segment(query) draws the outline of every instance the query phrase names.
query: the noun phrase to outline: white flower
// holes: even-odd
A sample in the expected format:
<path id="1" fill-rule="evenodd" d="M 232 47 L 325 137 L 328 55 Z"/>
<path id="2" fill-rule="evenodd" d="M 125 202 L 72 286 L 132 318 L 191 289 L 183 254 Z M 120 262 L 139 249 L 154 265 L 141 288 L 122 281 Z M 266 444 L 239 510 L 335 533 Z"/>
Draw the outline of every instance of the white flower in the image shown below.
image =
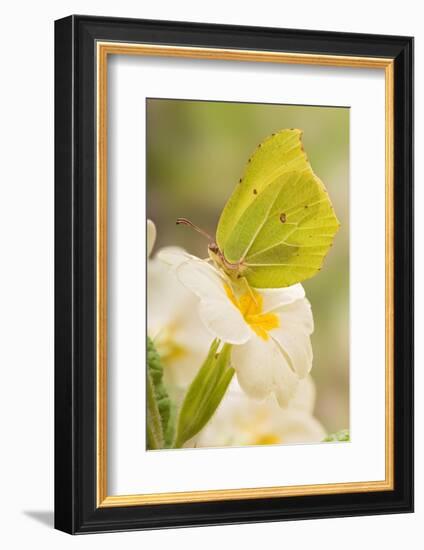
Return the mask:
<path id="1" fill-rule="evenodd" d="M 262 399 L 274 393 L 280 406 L 285 406 L 293 396 L 299 381 L 308 374 L 312 366 L 312 351 L 310 336 L 313 331 L 313 319 L 310 305 L 300 284 L 280 289 L 251 289 L 243 279 L 237 286 L 221 272 L 206 261 L 175 251 L 161 251 L 159 258 L 173 266 L 179 280 L 196 295 L 199 301 L 199 316 L 211 335 L 233 345 L 232 354 L 232 364 L 236 371 L 240 386 L 251 397 Z"/>
<path id="2" fill-rule="evenodd" d="M 156 238 L 156 234 L 157 234 L 155 225 L 149 218 L 147 221 L 147 257 L 150 257 Z"/>
<path id="3" fill-rule="evenodd" d="M 313 416 L 313 411 L 315 399 L 315 388 L 312 378 L 308 376 L 300 382 L 293 398 L 288 407 L 281 408 L 273 396 L 261 401 L 251 399 L 242 392 L 234 379 L 228 391 L 213 417 L 203 430 L 194 438 L 186 443 L 185 447 L 213 447 L 259 445 L 286 444 L 321 442 L 327 435 L 321 423 Z"/>
<path id="4" fill-rule="evenodd" d="M 165 379 L 170 390 L 176 390 L 179 386 L 182 390 L 189 384 L 202 364 L 213 337 L 206 331 L 198 316 L 196 298 L 179 281 L 175 274 L 155 257 L 148 260 L 147 269 L 147 318 L 148 334 L 153 340 L 164 365 L 165 369 Z M 149 219 L 147 225 L 147 245 L 148 255 L 152 251 L 156 235 L 156 227 Z M 182 249 L 174 248 L 163 248 L 164 253 L 178 252 L 180 255 L 185 253 Z M 173 395 L 177 400 L 179 396 L 174 392 Z"/>

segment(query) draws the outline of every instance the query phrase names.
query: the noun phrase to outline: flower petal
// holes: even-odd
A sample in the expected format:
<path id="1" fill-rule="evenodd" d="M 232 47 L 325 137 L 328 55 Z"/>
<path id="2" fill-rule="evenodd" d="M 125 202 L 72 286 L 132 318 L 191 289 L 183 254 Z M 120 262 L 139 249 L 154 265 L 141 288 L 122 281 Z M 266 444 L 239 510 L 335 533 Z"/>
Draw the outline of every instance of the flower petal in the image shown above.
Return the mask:
<path id="1" fill-rule="evenodd" d="M 310 398 L 310 389 L 314 390 L 312 380 L 309 376 L 300 382 L 295 396 L 290 402 L 288 407 L 280 407 L 274 395 L 261 401 L 249 398 L 239 385 L 236 377 L 234 377 L 223 399 L 211 420 L 199 434 L 191 441 L 186 444 L 187 447 L 214 447 L 252 445 L 322 442 L 326 434 L 321 424 L 313 417 L 312 412 L 302 407 L 296 402 L 301 394 L 307 393 Z"/>
<path id="2" fill-rule="evenodd" d="M 277 418 L 277 429 L 281 436 L 283 443 L 305 443 L 322 442 L 327 434 L 320 422 L 311 414 L 307 412 L 295 409 L 290 407 Z"/>
<path id="3" fill-rule="evenodd" d="M 304 378 L 310 371 L 312 367 L 313 353 L 309 334 L 313 331 L 313 321 L 311 309 L 309 302 L 304 298 L 279 309 L 278 314 L 280 321 L 280 326 L 270 331 L 271 337 L 276 341 L 288 357 L 291 367 L 300 378 Z"/>
<path id="4" fill-rule="evenodd" d="M 164 330 L 170 330 L 171 327 L 174 333 L 176 327 L 184 324 L 186 317 L 192 317 L 197 318 L 197 321 L 200 325 L 200 320 L 197 313 L 197 303 L 195 298 L 192 293 L 187 290 L 178 279 L 175 273 L 164 263 L 158 260 L 157 255 L 147 262 L 147 308 L 148 330 L 149 336 L 154 339 Z"/>
<path id="5" fill-rule="evenodd" d="M 262 399 L 274 392 L 280 407 L 286 406 L 295 393 L 299 379 L 290 367 L 280 348 L 272 339 L 266 340 L 254 335 L 246 344 L 234 347 L 232 351 L 232 363 L 237 373 L 239 384 L 248 395 L 255 398 Z"/>
<path id="6" fill-rule="evenodd" d="M 290 403 L 290 408 L 298 409 L 312 414 L 315 406 L 316 395 L 316 391 L 315 384 L 310 374 L 304 378 L 300 380 L 298 387 Z"/>
<path id="7" fill-rule="evenodd" d="M 283 351 L 287 354 L 290 364 L 292 368 L 299 378 L 304 378 L 310 371 L 312 367 L 313 355 L 312 348 L 309 336 L 302 332 L 294 333 L 280 328 L 272 331 L 272 337 L 281 347 Z"/>
<path id="8" fill-rule="evenodd" d="M 270 312 L 292 303 L 305 297 L 305 293 L 302 284 L 296 284 L 286 288 L 264 289 L 259 289 L 258 292 L 263 296 L 263 312 L 266 313 Z"/>
<path id="9" fill-rule="evenodd" d="M 234 305 L 228 297 L 224 287 L 224 281 L 217 270 L 204 261 L 192 257 L 185 260 L 176 269 L 177 276 L 183 285 L 194 293 L 200 300 L 199 315 L 208 330 L 216 337 L 225 342 L 233 344 L 244 344 L 253 334 L 240 312 Z"/>
<path id="10" fill-rule="evenodd" d="M 165 381 L 168 385 L 167 389 L 173 393 L 172 398 L 176 397 L 176 386 L 187 386 L 193 378 L 203 361 L 211 343 L 212 337 L 199 318 L 198 309 L 198 301 L 195 295 L 186 288 L 178 279 L 174 270 L 158 259 L 157 255 L 147 262 L 147 306 L 148 334 L 154 341 L 165 367 Z M 174 251 L 185 252 L 180 249 L 166 249 Z"/>
<path id="11" fill-rule="evenodd" d="M 292 329 L 293 328 L 303 331 L 309 335 L 314 331 L 314 324 L 311 306 L 308 300 L 305 297 L 304 299 L 298 300 L 290 304 L 283 306 L 274 312 L 279 314 L 282 326 Z"/>
<path id="12" fill-rule="evenodd" d="M 170 246 L 159 249 L 161 250 L 156 254 L 156 258 L 165 264 L 174 269 L 178 268 L 181 264 L 189 259 L 197 259 L 196 257 L 189 254 L 183 248 Z"/>
<path id="13" fill-rule="evenodd" d="M 147 223 L 147 257 L 149 257 L 152 251 L 156 238 L 156 228 L 154 223 L 149 219 L 148 218 Z"/>

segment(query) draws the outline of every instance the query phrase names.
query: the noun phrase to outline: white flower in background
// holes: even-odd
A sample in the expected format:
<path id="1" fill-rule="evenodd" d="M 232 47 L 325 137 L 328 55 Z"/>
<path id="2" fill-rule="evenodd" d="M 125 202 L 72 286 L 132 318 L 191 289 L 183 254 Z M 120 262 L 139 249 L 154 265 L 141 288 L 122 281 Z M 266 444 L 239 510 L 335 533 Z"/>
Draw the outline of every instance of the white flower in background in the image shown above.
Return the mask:
<path id="1" fill-rule="evenodd" d="M 149 258 L 153 249 L 156 238 L 157 233 L 155 224 L 149 219 L 147 221 L 147 257 Z"/>
<path id="2" fill-rule="evenodd" d="M 287 407 L 280 407 L 275 398 L 271 396 L 262 401 L 251 399 L 245 393 L 241 391 L 235 378 L 232 382 L 228 391 L 213 417 L 203 430 L 194 438 L 186 443 L 184 447 L 213 447 L 259 445 L 286 444 L 321 442 L 327 436 L 322 424 L 312 415 L 315 401 L 315 387 L 310 375 L 301 381 L 298 386 L 293 398 Z"/>
<path id="3" fill-rule="evenodd" d="M 175 273 L 184 286 L 195 294 L 199 301 L 199 316 L 211 335 L 233 345 L 232 354 L 232 365 L 235 369 L 240 386 L 250 397 L 263 399 L 273 393 L 281 407 L 285 406 L 293 396 L 300 380 L 306 377 L 312 366 L 312 351 L 310 336 L 313 331 L 313 319 L 310 305 L 300 284 L 280 289 L 253 289 L 242 283 L 237 288 L 223 273 L 206 261 L 176 250 L 167 250 L 160 253 L 158 257 L 167 263 L 174 266 Z"/>
<path id="4" fill-rule="evenodd" d="M 162 262 L 155 257 L 148 260 L 147 269 L 147 316 L 148 334 L 152 339 L 165 367 L 165 380 L 171 390 L 179 387 L 183 389 L 189 384 L 200 367 L 206 355 L 212 340 L 211 336 L 205 329 L 198 316 L 196 298 L 179 281 L 175 274 Z M 156 228 L 152 221 L 147 220 L 147 251 L 149 256 L 153 248 L 156 236 Z M 163 248 L 162 251 L 184 254 L 183 249 L 173 248 Z M 178 398 L 174 390 L 174 398 Z"/>

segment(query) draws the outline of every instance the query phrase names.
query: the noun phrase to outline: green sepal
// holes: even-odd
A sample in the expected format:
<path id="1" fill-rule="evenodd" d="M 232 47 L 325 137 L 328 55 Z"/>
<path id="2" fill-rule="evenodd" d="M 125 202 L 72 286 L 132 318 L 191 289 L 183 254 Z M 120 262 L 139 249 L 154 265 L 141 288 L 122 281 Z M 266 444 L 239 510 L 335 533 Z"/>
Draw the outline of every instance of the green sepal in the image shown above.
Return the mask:
<path id="1" fill-rule="evenodd" d="M 199 433 L 211 418 L 222 399 L 234 374 L 234 369 L 229 366 L 231 353 L 231 345 L 225 344 L 220 352 L 217 351 L 220 343 L 219 340 L 214 340 L 211 345 L 207 357 L 190 386 L 185 396 L 180 412 L 178 420 L 176 438 L 173 447 L 178 448 L 182 447 L 184 443 Z"/>

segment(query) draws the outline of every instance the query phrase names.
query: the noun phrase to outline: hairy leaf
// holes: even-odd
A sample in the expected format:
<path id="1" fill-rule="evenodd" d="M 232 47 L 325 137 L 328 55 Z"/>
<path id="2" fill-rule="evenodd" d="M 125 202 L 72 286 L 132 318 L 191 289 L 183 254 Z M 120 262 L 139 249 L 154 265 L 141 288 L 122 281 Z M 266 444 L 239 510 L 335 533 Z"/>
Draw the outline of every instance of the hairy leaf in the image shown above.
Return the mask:
<path id="1" fill-rule="evenodd" d="M 153 449 L 164 448 L 166 443 L 165 439 L 169 439 L 169 433 L 173 427 L 170 425 L 171 407 L 171 402 L 163 382 L 163 367 L 158 354 L 151 339 L 147 338 L 147 437 L 147 445 L 148 449 Z"/>

